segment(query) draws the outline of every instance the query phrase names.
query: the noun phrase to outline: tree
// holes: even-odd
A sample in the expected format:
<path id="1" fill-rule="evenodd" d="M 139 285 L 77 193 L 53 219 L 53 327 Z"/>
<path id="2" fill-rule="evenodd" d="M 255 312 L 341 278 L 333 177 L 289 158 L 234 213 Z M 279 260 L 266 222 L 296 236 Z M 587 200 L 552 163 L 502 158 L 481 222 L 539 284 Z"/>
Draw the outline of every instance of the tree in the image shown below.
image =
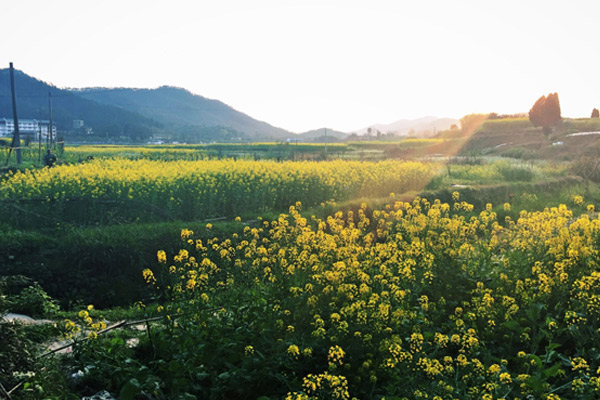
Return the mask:
<path id="1" fill-rule="evenodd" d="M 562 119 L 559 101 L 557 93 L 551 93 L 546 96 L 541 96 L 535 103 L 529 112 L 529 118 L 532 124 L 536 127 L 542 127 L 544 134 L 548 135 L 551 131 L 552 126 L 557 125 Z"/>
<path id="2" fill-rule="evenodd" d="M 591 118 L 599 118 L 600 116 L 600 111 L 596 108 L 594 108 L 591 114 Z"/>

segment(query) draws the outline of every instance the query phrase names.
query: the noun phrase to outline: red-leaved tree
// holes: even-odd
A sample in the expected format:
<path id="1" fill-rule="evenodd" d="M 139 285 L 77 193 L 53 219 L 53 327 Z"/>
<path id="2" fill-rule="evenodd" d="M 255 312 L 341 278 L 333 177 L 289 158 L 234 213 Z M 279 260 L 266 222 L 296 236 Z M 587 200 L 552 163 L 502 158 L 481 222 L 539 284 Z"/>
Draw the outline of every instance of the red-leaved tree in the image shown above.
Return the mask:
<path id="1" fill-rule="evenodd" d="M 551 131 L 552 126 L 557 125 L 562 119 L 559 101 L 557 93 L 551 93 L 546 96 L 542 96 L 537 100 L 529 112 L 529 118 L 532 124 L 536 127 L 543 127 L 544 134 L 548 135 Z"/>

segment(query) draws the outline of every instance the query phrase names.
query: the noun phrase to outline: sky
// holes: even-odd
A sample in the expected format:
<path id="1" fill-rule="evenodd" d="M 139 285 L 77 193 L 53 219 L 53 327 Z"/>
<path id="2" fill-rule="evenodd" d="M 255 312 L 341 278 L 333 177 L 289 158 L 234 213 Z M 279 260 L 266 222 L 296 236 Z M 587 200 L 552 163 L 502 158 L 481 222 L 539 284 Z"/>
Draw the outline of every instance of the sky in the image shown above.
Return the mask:
<path id="1" fill-rule="evenodd" d="M 207 1 L 101 0 L 22 0 L 4 3 L 0 37 L 0 69 L 14 63 L 15 68 L 58 87 L 126 87 L 153 88 L 165 85 L 183 87 L 198 95 L 219 100 L 259 120 L 297 133 L 323 127 L 349 132 L 375 124 L 429 116 L 460 118 L 468 113 L 526 113 L 540 96 L 557 91 L 564 117 L 589 117 L 593 108 L 600 108 L 600 32 L 597 21 L 600 10 L 600 0 L 572 1 L 400 0 L 231 0 Z"/>

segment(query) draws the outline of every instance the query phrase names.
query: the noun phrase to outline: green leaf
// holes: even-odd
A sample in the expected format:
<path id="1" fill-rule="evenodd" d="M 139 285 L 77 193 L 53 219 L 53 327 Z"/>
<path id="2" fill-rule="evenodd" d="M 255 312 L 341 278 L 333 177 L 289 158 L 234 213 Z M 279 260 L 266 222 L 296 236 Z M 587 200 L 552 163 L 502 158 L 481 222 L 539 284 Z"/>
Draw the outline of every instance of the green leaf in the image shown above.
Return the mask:
<path id="1" fill-rule="evenodd" d="M 141 391 L 139 382 L 134 378 L 132 378 L 123 386 L 120 392 L 119 397 L 120 400 L 133 400 Z"/>
<path id="2" fill-rule="evenodd" d="M 539 370 L 543 364 L 543 363 L 540 357 L 532 354 L 531 357 L 534 361 L 535 359 L 535 365 L 538 369 Z"/>
<path id="3" fill-rule="evenodd" d="M 561 345 L 557 343 L 551 343 L 545 347 L 547 352 L 550 351 L 554 350 L 560 347 Z"/>
<path id="4" fill-rule="evenodd" d="M 521 330 L 520 329 L 520 326 L 518 322 L 514 320 L 508 320 L 503 323 L 504 326 L 510 330 L 517 331 Z"/>
<path id="5" fill-rule="evenodd" d="M 543 382 L 539 377 L 535 376 L 531 376 L 530 378 L 526 380 L 527 385 L 530 387 L 536 392 L 540 392 L 544 390 L 544 386 Z"/>
<path id="6" fill-rule="evenodd" d="M 217 378 L 222 380 L 226 380 L 230 378 L 230 373 L 228 372 L 224 372 L 220 374 L 219 374 Z"/>
<path id="7" fill-rule="evenodd" d="M 558 375 L 561 365 L 560 361 L 559 363 L 555 363 L 553 366 L 548 368 L 543 371 L 544 376 L 547 377 L 554 377 Z"/>
<path id="8" fill-rule="evenodd" d="M 174 373 L 175 372 L 181 371 L 182 367 L 180 362 L 176 360 L 171 360 L 168 365 L 168 369 L 169 371 Z"/>

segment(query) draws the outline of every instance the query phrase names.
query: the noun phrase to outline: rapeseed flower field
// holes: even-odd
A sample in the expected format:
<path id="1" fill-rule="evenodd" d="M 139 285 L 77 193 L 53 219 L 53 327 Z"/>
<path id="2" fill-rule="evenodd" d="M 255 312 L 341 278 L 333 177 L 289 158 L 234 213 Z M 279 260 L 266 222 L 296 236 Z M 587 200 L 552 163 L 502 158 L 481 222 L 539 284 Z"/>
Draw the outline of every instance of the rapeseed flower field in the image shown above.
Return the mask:
<path id="1" fill-rule="evenodd" d="M 246 227 L 241 235 L 203 240 L 190 230 L 181 231 L 182 247 L 175 255 L 158 251 L 156 267 L 145 269 L 144 277 L 161 299 L 157 311 L 164 321 L 153 332 L 155 357 L 174 368 L 165 373 L 156 361 L 146 360 L 153 374 L 172 396 L 190 392 L 202 398 L 233 398 L 264 394 L 267 398 L 304 399 L 580 399 L 597 398 L 600 387 L 600 360 L 597 346 L 600 339 L 600 275 L 598 271 L 600 220 L 580 195 L 572 198 L 576 213 L 564 204 L 539 211 L 521 211 L 517 219 L 499 220 L 490 203 L 482 211 L 461 200 L 457 191 L 449 204 L 417 198 L 411 202 L 394 201 L 381 209 L 370 210 L 365 203 L 356 211 L 339 212 L 324 219 L 303 215 L 299 202 L 276 220 L 262 222 L 260 226 Z"/>
<path id="2" fill-rule="evenodd" d="M 18 171 L 8 175 L 0 189 L 0 200 L 33 200 L 53 203 L 45 214 L 68 213 L 67 202 L 85 200 L 92 204 L 107 200 L 123 202 L 134 202 L 159 208 L 174 218 L 185 220 L 222 216 L 234 217 L 243 213 L 256 213 L 266 210 L 283 210 L 300 198 L 306 205 L 317 205 L 323 202 L 344 200 L 360 196 L 386 196 L 391 192 L 399 193 L 412 190 L 420 190 L 433 176 L 438 168 L 433 164 L 391 161 L 373 162 L 344 161 L 312 162 L 289 162 L 232 160 L 165 161 L 114 159 L 96 159 L 83 164 L 63 165 L 48 169 Z"/>
<path id="3" fill-rule="evenodd" d="M 294 162 L 195 159 L 192 150 L 188 160 L 151 159 L 95 158 L 83 163 L 5 173 L 0 191 L 7 220 L 18 225 L 29 210 L 64 221 L 80 201 L 82 215 L 102 214 L 105 203 L 138 207 L 143 218 L 148 206 L 191 227 L 173 235 L 182 245 L 175 252 L 170 244 L 157 249 L 155 263 L 137 265 L 140 285 L 147 284 L 149 296 L 137 305 L 155 319 L 133 348 L 118 334 L 104 334 L 108 325 L 92 305 L 58 325 L 68 338 L 80 341 L 67 365 L 84 370 L 91 387 L 119 393 L 121 398 L 248 398 L 297 400 L 330 399 L 586 399 L 596 397 L 600 386 L 600 361 L 596 343 L 600 338 L 600 281 L 598 243 L 600 224 L 594 205 L 578 194 L 565 204 L 536 211 L 518 211 L 520 196 L 512 197 L 516 202 L 475 207 L 455 192 L 445 202 L 417 197 L 411 202 L 402 201 L 448 171 L 448 180 L 462 183 L 510 181 L 529 182 L 545 176 L 564 175 L 565 168 L 552 166 L 530 168 L 502 162 L 479 166 L 393 161 L 367 162 L 350 161 Z M 216 221 L 197 221 L 219 216 L 227 217 L 228 230 L 222 231 Z M 334 202 L 351 200 L 340 212 Z"/>

